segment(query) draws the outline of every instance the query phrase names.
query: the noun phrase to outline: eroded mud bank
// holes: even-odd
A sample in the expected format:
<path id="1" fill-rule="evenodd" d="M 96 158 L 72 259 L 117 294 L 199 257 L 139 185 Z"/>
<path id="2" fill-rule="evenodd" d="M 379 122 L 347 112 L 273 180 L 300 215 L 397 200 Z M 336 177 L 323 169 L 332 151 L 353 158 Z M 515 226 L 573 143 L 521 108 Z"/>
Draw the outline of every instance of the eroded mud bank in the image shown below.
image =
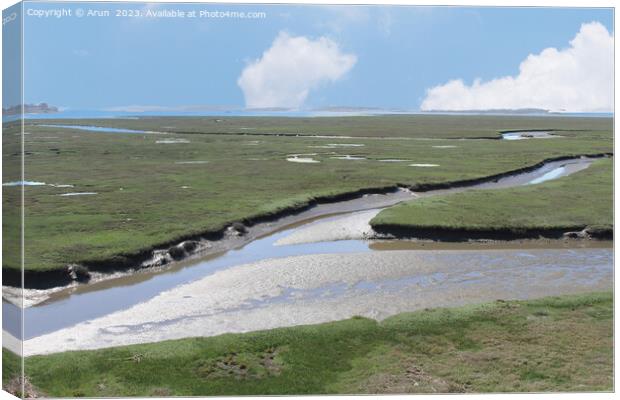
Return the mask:
<path id="1" fill-rule="evenodd" d="M 304 203 L 272 212 L 251 217 L 226 225 L 219 229 L 186 236 L 131 254 L 120 254 L 109 259 L 84 262 L 80 265 L 71 264 L 62 269 L 47 271 L 24 270 L 24 288 L 52 292 L 92 280 L 112 279 L 120 272 L 131 273 L 144 269 L 160 269 L 185 259 L 213 254 L 235 248 L 289 224 L 305 220 L 316 216 L 386 207 L 412 198 L 412 192 L 431 194 L 440 194 L 456 190 L 479 188 L 509 187 L 522 184 L 523 179 L 530 179 L 528 174 L 539 170 L 544 173 L 544 168 L 561 161 L 589 159 L 612 156 L 611 152 L 578 156 L 565 156 L 548 159 L 534 165 L 498 174 L 479 178 L 449 182 L 409 185 L 397 185 L 375 188 L 367 188 L 351 192 L 313 198 Z M 10 287 L 20 287 L 22 283 L 21 271 L 3 268 L 4 284 Z M 526 235 L 514 235 L 510 232 L 501 232 L 493 237 L 488 231 L 477 237 L 492 238 L 501 240 L 536 237 L 538 232 L 531 232 Z M 379 226 L 374 229 L 381 234 L 397 237 L 411 237 L 410 233 L 401 231 L 390 226 Z M 463 237 L 470 233 L 476 238 L 476 232 L 445 232 L 447 237 Z M 427 232 L 422 238 L 436 239 L 444 232 Z M 541 232 L 547 237 L 559 237 L 560 231 Z M 610 232 L 597 232 L 595 237 L 610 238 Z M 585 227 L 568 227 L 568 230 L 580 231 Z M 9 300 L 11 291 L 7 290 Z M 567 230 L 560 229 L 562 234 Z"/>

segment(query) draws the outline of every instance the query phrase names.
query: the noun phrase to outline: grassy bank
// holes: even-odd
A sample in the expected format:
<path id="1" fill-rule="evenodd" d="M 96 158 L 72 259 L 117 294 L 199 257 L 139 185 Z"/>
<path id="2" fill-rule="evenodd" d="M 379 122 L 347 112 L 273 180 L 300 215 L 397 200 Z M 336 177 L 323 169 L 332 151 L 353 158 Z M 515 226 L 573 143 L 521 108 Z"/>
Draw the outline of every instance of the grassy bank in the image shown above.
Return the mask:
<path id="1" fill-rule="evenodd" d="M 358 393 L 589 391 L 611 391 L 613 386 L 613 301 L 611 292 L 548 298 L 528 301 L 501 301 L 477 306 L 449 309 L 435 309 L 397 315 L 381 322 L 360 318 L 318 325 L 293 327 L 243 334 L 229 334 L 216 337 L 179 340 L 94 351 L 71 352 L 26 358 L 26 375 L 37 390 L 54 397 L 89 396 L 93 397 L 124 396 Z"/>
<path id="2" fill-rule="evenodd" d="M 222 120 L 242 133 L 253 129 L 273 132 L 289 130 L 289 124 L 308 125 L 311 132 L 357 136 L 362 126 L 373 127 L 371 138 L 317 138 L 207 134 L 114 134 L 27 125 L 25 139 L 26 180 L 44 182 L 49 185 L 25 187 L 25 268 L 30 271 L 60 270 L 68 263 L 89 263 L 107 261 L 119 255 L 133 255 L 187 236 L 220 229 L 229 223 L 304 203 L 317 196 L 326 196 L 369 188 L 471 179 L 525 167 L 553 157 L 613 151 L 609 119 L 557 118 L 433 117 L 373 117 L 332 119 L 260 118 L 227 118 Z M 217 131 L 213 126 L 223 124 L 214 119 L 196 118 L 145 118 L 134 120 L 105 120 L 106 125 L 156 130 Z M 584 129 L 563 133 L 567 136 L 560 139 L 512 141 L 439 139 L 435 140 L 407 140 L 416 137 L 463 137 L 486 134 L 496 137 L 500 130 L 533 128 Z M 19 233 L 19 214 L 13 213 L 19 202 L 19 187 L 4 187 L 4 230 Z M 4 165 L 15 165 L 20 159 L 18 135 L 3 135 Z M 311 157 L 321 163 L 307 164 L 287 162 L 287 155 L 313 153 Z M 4 269 L 17 270 L 20 265 L 16 252 L 5 251 Z M 344 153 L 366 158 L 354 161 L 331 158 Z M 432 163 L 440 166 L 432 168 L 411 167 L 410 163 Z M 71 192 L 94 192 L 94 195 L 59 196 Z M 376 139 L 384 133 L 393 136 L 406 136 L 401 139 Z M 4 181 L 17 180 L 7 168 Z M 16 247 L 5 234 L 5 249 Z M 386 159 L 410 160 L 402 162 L 381 162 Z M 72 123 L 95 124 L 92 120 Z M 171 139 L 185 142 L 167 143 Z"/>
<path id="3" fill-rule="evenodd" d="M 613 229 L 613 159 L 604 159 L 596 161 L 587 169 L 566 177 L 540 184 L 500 190 L 480 190 L 419 199 L 384 210 L 370 222 L 376 230 L 385 233 L 392 232 L 416 236 L 416 230 L 425 234 L 435 231 L 437 235 L 461 232 L 465 240 L 468 234 L 474 234 L 479 231 L 520 234 L 525 231 L 562 230 L 580 229 L 588 226 L 599 231 Z"/>

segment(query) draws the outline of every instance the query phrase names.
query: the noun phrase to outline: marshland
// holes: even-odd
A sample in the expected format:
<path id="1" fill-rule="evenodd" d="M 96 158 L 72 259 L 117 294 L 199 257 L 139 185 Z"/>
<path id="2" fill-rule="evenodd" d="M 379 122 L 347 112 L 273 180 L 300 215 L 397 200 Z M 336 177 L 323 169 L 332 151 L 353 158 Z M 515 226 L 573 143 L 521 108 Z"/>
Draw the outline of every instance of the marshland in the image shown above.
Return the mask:
<path id="1" fill-rule="evenodd" d="M 345 117 L 165 117 L 26 121 L 24 137 L 25 183 L 15 166 L 21 160 L 20 125 L 5 124 L 3 139 L 4 181 L 3 230 L 14 233 L 20 229 L 19 201 L 23 190 L 25 210 L 25 332 L 6 318 L 19 312 L 20 259 L 9 234 L 4 233 L 3 299 L 5 335 L 25 338 L 26 374 L 36 391 L 55 396 L 162 395 L 599 390 L 612 390 L 613 142 L 612 118 L 448 115 L 388 115 Z M 11 384 L 14 354 L 4 349 L 5 386 Z M 145 371 L 159 371 L 156 383 L 141 375 Z M 579 349 L 567 355 L 568 344 Z"/>

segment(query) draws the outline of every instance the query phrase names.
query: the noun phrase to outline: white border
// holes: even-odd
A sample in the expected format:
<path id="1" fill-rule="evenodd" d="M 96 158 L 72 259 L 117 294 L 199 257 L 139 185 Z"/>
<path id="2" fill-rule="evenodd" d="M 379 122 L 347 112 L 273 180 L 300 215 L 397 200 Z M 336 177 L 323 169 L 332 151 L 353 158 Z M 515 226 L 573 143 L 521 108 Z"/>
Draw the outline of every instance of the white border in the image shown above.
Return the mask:
<path id="1" fill-rule="evenodd" d="M 558 0 L 554 1 L 544 0 L 505 0 L 500 2 L 491 0 L 475 0 L 471 1 L 461 0 L 426 0 L 422 1 L 408 0 L 371 1 L 367 0 L 324 0 L 302 1 L 298 0 L 278 1 L 245 0 L 241 1 L 227 0 L 212 1 L 150 0 L 149 3 L 191 3 L 234 4 L 238 3 L 253 4 L 315 4 L 370 5 L 374 4 L 385 5 L 449 6 L 487 7 L 587 7 L 614 8 L 614 33 L 615 31 L 615 10 L 616 2 L 612 0 Z M 549 394 L 480 394 L 466 395 L 468 399 L 498 399 L 507 398 L 516 400 L 527 399 L 554 399 L 558 398 L 570 400 L 593 399 L 606 399 L 620 397 L 615 393 L 577 393 L 565 394 L 551 393 Z M 380 396 L 385 398 L 402 400 L 409 399 L 450 399 L 458 395 L 414 395 L 395 395 L 391 396 Z M 620 192 L 619 188 L 614 184 L 614 227 L 618 226 L 617 199 Z M 617 383 L 620 376 L 616 354 L 616 342 L 614 348 L 614 383 Z M 614 295 L 614 338 L 620 324 L 615 312 L 618 302 Z M 325 396 L 276 396 L 280 398 L 301 398 L 311 400 L 323 399 Z M 248 400 L 262 399 L 266 397 L 208 397 L 212 399 L 239 399 Z M 368 398 L 372 396 L 329 396 L 330 399 L 342 399 Z M 0 0 L 2 10 L 18 2 L 11 0 Z M 4 392 L 0 392 L 0 400 L 16 398 Z M 620 167 L 614 160 L 614 183 Z M 614 42 L 616 72 L 618 67 L 618 53 Z M 72 3 L 79 3 L 87 1 L 67 0 L 61 2 Z M 614 106 L 617 102 L 617 87 L 614 91 Z M 614 154 L 618 149 L 618 143 L 614 140 Z M 109 0 L 108 2 L 128 2 L 121 0 Z M 616 130 L 616 122 L 614 117 L 614 139 Z M 614 294 L 618 283 L 614 280 Z M 0 55 L 0 74 L 1 72 L 1 53 Z M 22 156 L 22 175 L 24 172 Z M 23 219 L 22 221 L 22 241 L 23 237 Z M 616 245 L 614 241 L 614 255 L 616 250 Z M 23 65 L 23 48 L 22 50 L 22 67 Z M 0 169 L 3 163 L 0 158 Z M 0 94 L 2 84 L 0 80 Z M 22 83 L 22 97 L 24 92 Z M 0 256 L 2 250 L 0 245 Z M 0 32 L 0 42 L 2 37 Z M 0 309 L 0 319 L 2 314 Z M 148 399 L 157 399 L 153 397 Z"/>

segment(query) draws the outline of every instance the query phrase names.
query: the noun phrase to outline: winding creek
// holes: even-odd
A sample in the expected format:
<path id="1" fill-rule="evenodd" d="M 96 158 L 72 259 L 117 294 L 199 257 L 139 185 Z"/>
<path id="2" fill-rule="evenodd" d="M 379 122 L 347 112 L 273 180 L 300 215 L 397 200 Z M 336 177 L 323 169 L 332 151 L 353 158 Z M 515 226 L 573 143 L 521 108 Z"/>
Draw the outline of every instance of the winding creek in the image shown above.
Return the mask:
<path id="1" fill-rule="evenodd" d="M 77 285 L 57 291 L 27 291 L 35 300 L 25 310 L 24 355 L 29 355 L 139 343 L 194 336 L 205 336 L 343 319 L 358 315 L 379 319 L 401 312 L 430 307 L 459 305 L 500 299 L 517 299 L 611 289 L 613 276 L 613 250 L 608 243 L 590 242 L 568 245 L 558 242 L 547 244 L 446 245 L 393 241 L 368 240 L 373 234 L 369 222 L 382 208 L 419 197 L 476 189 L 494 189 L 541 183 L 586 169 L 594 159 L 582 158 L 550 162 L 532 171 L 502 178 L 496 181 L 456 188 L 417 193 L 401 190 L 386 194 L 374 194 L 332 204 L 320 204 L 301 213 L 251 227 L 247 235 L 229 238 L 233 246 L 214 249 L 207 255 L 193 257 L 165 268 L 141 270 L 131 274 L 122 273 L 84 285 Z M 3 299 L 4 333 L 20 338 L 19 308 Z"/>

